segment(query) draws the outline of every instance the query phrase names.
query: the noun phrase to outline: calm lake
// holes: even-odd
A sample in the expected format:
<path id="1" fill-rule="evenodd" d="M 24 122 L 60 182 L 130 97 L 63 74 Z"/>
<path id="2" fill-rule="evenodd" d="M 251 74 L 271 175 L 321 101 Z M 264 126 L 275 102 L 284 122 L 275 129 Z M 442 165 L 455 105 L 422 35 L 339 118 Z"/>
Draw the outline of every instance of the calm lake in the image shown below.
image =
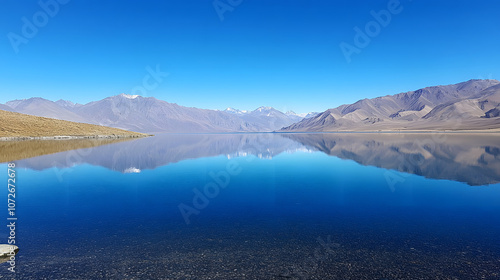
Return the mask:
<path id="1" fill-rule="evenodd" d="M 500 279 L 500 136 L 460 134 L 276 134 L 169 134 L 44 155 L 16 161 L 16 209 L 17 213 L 16 242 L 20 249 L 16 259 L 16 279 L 369 279 Z M 13 277 L 7 262 L 0 265 L 0 277 Z M 7 186 L 7 162 L 0 164 L 3 183 Z M 1 243 L 7 243 L 8 232 L 5 226 L 0 232 Z M 2 202 L 4 220 L 7 225 L 7 203 Z M 1 187 L 2 200 L 7 201 L 7 187 Z"/>

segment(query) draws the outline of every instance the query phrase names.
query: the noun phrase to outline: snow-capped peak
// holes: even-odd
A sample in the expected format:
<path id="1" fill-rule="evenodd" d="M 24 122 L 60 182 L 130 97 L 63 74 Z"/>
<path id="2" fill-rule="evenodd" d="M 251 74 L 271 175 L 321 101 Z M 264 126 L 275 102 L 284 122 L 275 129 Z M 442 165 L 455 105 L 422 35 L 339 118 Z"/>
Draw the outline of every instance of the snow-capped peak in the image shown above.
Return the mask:
<path id="1" fill-rule="evenodd" d="M 119 95 L 121 96 L 128 99 L 134 99 L 140 96 L 138 95 L 131 95 L 123 93 Z"/>
<path id="2" fill-rule="evenodd" d="M 289 116 L 297 116 L 303 118 L 308 118 L 314 116 L 318 114 L 317 112 L 301 113 L 296 113 L 293 111 L 290 110 L 285 113 L 285 114 Z"/>
<path id="3" fill-rule="evenodd" d="M 241 114 L 245 114 L 249 111 L 244 110 L 234 109 L 235 108 L 228 107 L 228 108 L 223 111 L 225 112 L 234 114 L 243 115 Z"/>
<path id="4" fill-rule="evenodd" d="M 126 169 L 122 172 L 127 173 L 140 173 L 141 171 L 142 170 L 134 167 L 131 167 Z"/>
<path id="5" fill-rule="evenodd" d="M 308 112 L 310 113 L 306 113 L 300 114 L 301 117 L 306 118 L 310 118 L 315 116 L 321 113 L 317 112 Z"/>
<path id="6" fill-rule="evenodd" d="M 258 111 L 261 112 L 265 110 L 267 110 L 265 111 L 273 109 L 272 107 L 262 106 L 258 108 L 254 111 Z"/>

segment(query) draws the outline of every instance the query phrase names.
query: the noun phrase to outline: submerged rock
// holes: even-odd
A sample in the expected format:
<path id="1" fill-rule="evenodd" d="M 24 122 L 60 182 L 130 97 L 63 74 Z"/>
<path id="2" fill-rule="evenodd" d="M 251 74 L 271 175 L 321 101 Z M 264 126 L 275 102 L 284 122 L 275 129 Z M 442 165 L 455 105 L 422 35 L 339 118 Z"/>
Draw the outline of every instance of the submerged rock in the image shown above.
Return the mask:
<path id="1" fill-rule="evenodd" d="M 3 263 L 9 261 L 9 259 L 17 254 L 19 250 L 18 246 L 5 244 L 0 244 L 0 263 Z"/>

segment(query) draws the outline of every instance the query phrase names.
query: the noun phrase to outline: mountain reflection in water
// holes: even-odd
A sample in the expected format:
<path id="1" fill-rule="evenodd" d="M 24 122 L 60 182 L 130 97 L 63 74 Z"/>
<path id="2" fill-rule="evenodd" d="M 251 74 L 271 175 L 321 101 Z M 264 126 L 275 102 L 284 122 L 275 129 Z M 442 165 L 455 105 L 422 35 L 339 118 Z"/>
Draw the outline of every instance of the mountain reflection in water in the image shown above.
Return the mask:
<path id="1" fill-rule="evenodd" d="M 41 170 L 53 167 L 66 168 L 85 163 L 99 166 L 125 173 L 136 173 L 146 169 L 151 169 L 185 160 L 223 155 L 227 157 L 252 156 L 271 159 L 279 154 L 300 151 L 317 151 L 343 159 L 353 160 L 359 164 L 404 172 L 435 179 L 443 179 L 464 182 L 472 186 L 492 184 L 500 182 L 500 136 L 489 134 L 476 135 L 470 134 L 416 134 L 335 133 L 299 134 L 289 133 L 283 134 L 265 133 L 263 134 L 166 134 L 108 145 L 41 156 L 20 161 L 19 165 L 30 169 Z"/>

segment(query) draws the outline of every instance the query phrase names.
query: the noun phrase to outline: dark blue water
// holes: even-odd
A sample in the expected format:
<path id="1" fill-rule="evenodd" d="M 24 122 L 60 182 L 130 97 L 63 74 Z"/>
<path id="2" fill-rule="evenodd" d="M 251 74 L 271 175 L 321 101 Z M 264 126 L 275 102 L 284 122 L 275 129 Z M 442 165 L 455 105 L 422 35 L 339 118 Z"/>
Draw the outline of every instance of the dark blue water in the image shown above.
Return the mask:
<path id="1" fill-rule="evenodd" d="M 17 244 L 21 248 L 16 260 L 16 279 L 371 279 L 500 279 L 500 143 L 495 136 L 469 137 L 451 134 L 445 141 L 426 135 L 341 135 L 216 134 L 212 135 L 164 135 L 81 150 L 66 152 L 17 161 Z M 11 276 L 5 263 L 0 266 L 0 276 Z M 6 240 L 8 231 L 2 230 L 1 238 Z M 7 164 L 0 164 L 0 170 L 7 170 Z"/>

